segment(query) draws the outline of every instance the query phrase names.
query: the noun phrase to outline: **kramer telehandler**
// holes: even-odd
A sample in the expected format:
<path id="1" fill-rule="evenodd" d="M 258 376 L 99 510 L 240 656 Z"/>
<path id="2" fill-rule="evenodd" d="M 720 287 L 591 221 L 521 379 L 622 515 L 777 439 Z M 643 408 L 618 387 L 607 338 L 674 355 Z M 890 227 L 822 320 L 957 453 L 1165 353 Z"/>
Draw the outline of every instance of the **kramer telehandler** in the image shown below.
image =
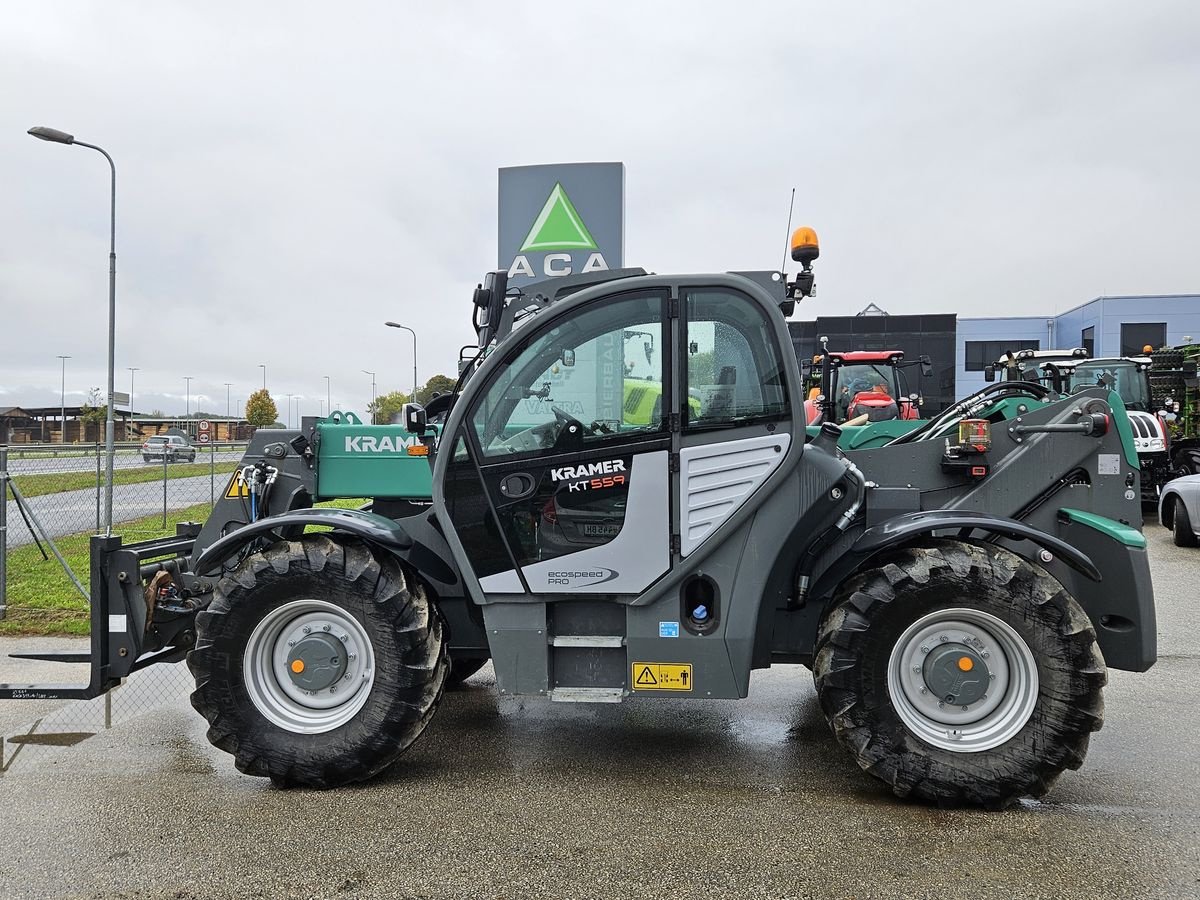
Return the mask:
<path id="1" fill-rule="evenodd" d="M 404 428 L 307 419 L 300 431 L 259 431 L 210 519 L 169 539 L 124 545 L 116 536 L 91 542 L 92 649 L 87 687 L 0 686 L 5 697 L 96 696 L 136 669 L 185 658 L 196 680 L 191 703 L 209 721 L 208 739 L 232 755 L 239 770 L 287 785 L 331 787 L 369 778 L 396 761 L 430 723 L 448 683 L 492 660 L 499 693 L 571 702 L 745 698 L 753 669 L 799 663 L 813 670 L 819 703 L 836 738 L 863 768 L 900 795 L 935 803 L 998 806 L 1045 793 L 1062 771 L 1082 765 L 1091 732 L 1101 727 L 1107 667 L 1144 672 L 1156 661 L 1154 605 L 1139 506 L 1137 458 L 1120 396 L 1098 387 L 1061 400 L 1034 382 L 995 383 L 881 448 L 842 453 L 833 422 L 805 434 L 804 386 L 784 318 L 811 285 L 816 236 L 802 228 L 792 243 L 801 273 L 657 275 L 629 269 L 567 277 L 509 290 L 504 272 L 492 272 L 473 295 L 477 342 L 454 393 L 437 404 L 445 414 L 435 446 L 421 407 L 406 408 Z M 626 333 L 660 349 L 642 373 L 665 402 L 625 418 Z M 432 507 L 412 506 L 388 480 L 398 450 L 432 459 Z M 371 510 L 312 509 L 314 501 L 362 493 L 375 497 Z"/>

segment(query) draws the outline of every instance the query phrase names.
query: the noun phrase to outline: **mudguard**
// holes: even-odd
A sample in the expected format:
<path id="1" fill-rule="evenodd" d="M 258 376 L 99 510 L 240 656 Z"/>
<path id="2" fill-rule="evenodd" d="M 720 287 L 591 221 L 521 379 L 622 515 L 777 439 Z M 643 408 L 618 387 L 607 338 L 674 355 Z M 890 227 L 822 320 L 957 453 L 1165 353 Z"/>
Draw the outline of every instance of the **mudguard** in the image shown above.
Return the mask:
<path id="1" fill-rule="evenodd" d="M 867 529 L 843 555 L 820 575 L 811 593 L 816 597 L 823 597 L 833 592 L 839 584 L 865 564 L 866 560 L 887 549 L 911 543 L 914 538 L 938 531 L 958 531 L 962 534 L 977 532 L 1018 540 L 1028 540 L 1052 553 L 1063 562 L 1092 581 L 1100 581 L 1103 576 L 1090 558 L 1068 543 L 1018 520 L 986 513 L 951 510 L 934 510 L 908 513 L 896 516 L 877 526 Z"/>
<path id="2" fill-rule="evenodd" d="M 1028 540 L 1048 550 L 1073 568 L 1095 581 L 1102 580 L 1101 573 L 1091 559 L 1067 542 L 1015 519 L 978 512 L 963 512 L 955 510 L 935 510 L 910 513 L 894 517 L 879 525 L 866 530 L 854 545 L 851 552 L 872 555 L 887 547 L 908 542 L 911 537 L 939 530 L 954 529 L 969 529 L 987 532 L 1019 540 Z"/>
<path id="3" fill-rule="evenodd" d="M 222 537 L 207 548 L 193 563 L 193 571 L 199 575 L 214 574 L 221 564 L 233 557 L 248 543 L 266 534 L 275 533 L 279 536 L 302 533 L 304 527 L 312 525 L 329 527 L 336 533 L 353 535 L 409 563 L 423 576 L 440 585 L 456 585 L 459 581 L 457 574 L 436 551 L 413 539 L 408 528 L 396 521 L 374 513 L 360 510 L 328 508 L 308 508 L 291 510 L 259 520 Z"/>

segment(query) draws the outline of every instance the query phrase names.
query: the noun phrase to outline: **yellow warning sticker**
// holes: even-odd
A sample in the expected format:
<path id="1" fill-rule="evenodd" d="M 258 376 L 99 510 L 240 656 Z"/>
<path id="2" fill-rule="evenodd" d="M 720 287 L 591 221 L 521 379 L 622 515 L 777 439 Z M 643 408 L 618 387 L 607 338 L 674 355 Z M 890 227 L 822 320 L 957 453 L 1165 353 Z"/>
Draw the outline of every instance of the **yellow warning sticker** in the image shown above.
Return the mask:
<path id="1" fill-rule="evenodd" d="M 247 486 L 243 480 L 240 472 L 235 472 L 228 486 L 224 496 L 229 499 L 236 499 L 249 497 L 249 491 Z"/>
<path id="2" fill-rule="evenodd" d="M 692 664 L 634 662 L 632 667 L 633 679 L 634 690 L 689 691 L 693 690 Z"/>

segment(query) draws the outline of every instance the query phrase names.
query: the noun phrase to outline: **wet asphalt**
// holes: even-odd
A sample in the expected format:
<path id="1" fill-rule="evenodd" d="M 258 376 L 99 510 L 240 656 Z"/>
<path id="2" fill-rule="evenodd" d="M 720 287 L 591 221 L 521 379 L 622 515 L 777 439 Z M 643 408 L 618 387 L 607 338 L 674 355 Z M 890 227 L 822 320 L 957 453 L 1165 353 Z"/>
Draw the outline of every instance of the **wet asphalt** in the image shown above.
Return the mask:
<path id="1" fill-rule="evenodd" d="M 103 698 L 83 704 L 0 703 L 0 730 L 6 735 L 0 767 L 0 897 L 175 898 L 212 897 L 679 897 L 1196 898 L 1200 884 L 1200 551 L 1173 548 L 1166 531 L 1148 523 L 1159 613 L 1160 661 L 1148 674 L 1111 672 L 1106 720 L 1081 771 L 1066 773 L 1046 799 L 1001 812 L 932 809 L 895 800 L 831 741 L 806 669 L 788 666 L 755 673 L 747 701 L 643 701 L 593 706 L 499 697 L 486 667 L 462 691 L 447 695 L 427 734 L 388 773 L 365 785 L 331 792 L 285 791 L 236 773 L 229 758 L 206 743 L 202 719 L 187 706 L 188 677 L 183 667 L 158 667 L 134 677 L 108 700 L 109 729 Z M 54 676 L 64 668 L 3 660 L 0 681 Z"/>

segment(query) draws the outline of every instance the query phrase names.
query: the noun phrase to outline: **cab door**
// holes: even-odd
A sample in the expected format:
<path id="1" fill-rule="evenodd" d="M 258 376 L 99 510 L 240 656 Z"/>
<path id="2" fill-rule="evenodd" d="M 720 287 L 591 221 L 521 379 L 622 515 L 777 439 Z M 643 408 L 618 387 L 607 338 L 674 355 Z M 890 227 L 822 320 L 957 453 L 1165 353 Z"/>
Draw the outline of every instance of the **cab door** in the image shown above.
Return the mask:
<path id="1" fill-rule="evenodd" d="M 473 573 L 488 602 L 516 595 L 639 594 L 670 568 L 673 527 L 670 481 L 673 329 L 667 289 L 606 295 L 530 325 L 522 340 L 506 342 L 500 362 L 488 364 L 478 373 L 483 385 L 465 397 L 465 412 L 452 418 L 453 429 L 439 450 L 450 455 L 438 487 L 456 540 L 459 566 Z"/>

